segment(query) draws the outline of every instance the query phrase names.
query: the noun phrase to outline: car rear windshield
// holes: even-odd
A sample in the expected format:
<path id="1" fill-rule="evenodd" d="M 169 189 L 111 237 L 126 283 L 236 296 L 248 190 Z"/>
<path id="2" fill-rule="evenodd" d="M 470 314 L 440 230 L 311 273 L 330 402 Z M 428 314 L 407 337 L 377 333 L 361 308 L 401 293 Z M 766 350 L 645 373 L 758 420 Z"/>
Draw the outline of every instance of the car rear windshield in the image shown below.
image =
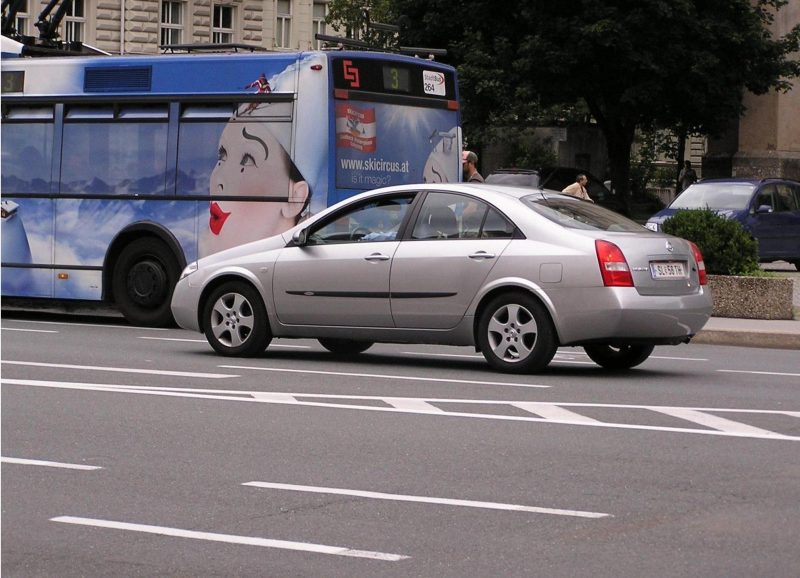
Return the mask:
<path id="1" fill-rule="evenodd" d="M 670 209 L 683 209 L 742 210 L 748 208 L 755 186 L 750 183 L 697 183 L 692 185 L 679 195 L 670 205 Z"/>
<path id="2" fill-rule="evenodd" d="M 486 179 L 487 183 L 502 185 L 537 187 L 539 186 L 540 178 L 538 174 L 533 172 L 529 173 L 494 173 L 489 175 Z"/>
<path id="3" fill-rule="evenodd" d="M 530 195 L 521 199 L 524 204 L 546 218 L 567 228 L 591 230 L 631 232 L 641 233 L 648 230 L 641 225 L 617 213 L 583 200 L 566 197 L 551 197 L 539 195 Z"/>

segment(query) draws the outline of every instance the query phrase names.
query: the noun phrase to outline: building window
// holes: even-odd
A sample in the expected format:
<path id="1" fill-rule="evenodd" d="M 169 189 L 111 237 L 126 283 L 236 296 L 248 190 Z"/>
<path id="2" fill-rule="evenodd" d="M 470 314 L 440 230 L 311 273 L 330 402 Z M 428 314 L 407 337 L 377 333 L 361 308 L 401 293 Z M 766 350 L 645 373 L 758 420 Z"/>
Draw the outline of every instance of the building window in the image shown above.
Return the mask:
<path id="1" fill-rule="evenodd" d="M 86 23 L 84 5 L 84 0 L 73 0 L 72 5 L 65 16 L 65 29 L 64 40 L 67 42 L 82 42 L 84 39 L 84 29 Z"/>
<path id="2" fill-rule="evenodd" d="M 22 35 L 30 35 L 28 28 L 28 24 L 30 16 L 28 5 L 29 5 L 28 0 L 23 0 L 22 5 L 18 9 L 15 19 L 15 33 Z"/>
<path id="3" fill-rule="evenodd" d="M 183 20 L 183 2 L 164 0 L 161 4 L 161 17 L 160 44 L 165 45 L 182 44 Z"/>
<path id="4" fill-rule="evenodd" d="M 291 48 L 291 0 L 277 0 L 277 16 L 275 38 L 276 47 L 283 48 Z"/>
<path id="5" fill-rule="evenodd" d="M 232 43 L 234 40 L 234 9 L 232 6 L 218 5 L 214 5 L 213 10 L 212 37 L 212 43 L 218 44 L 223 43 Z"/>
<path id="6" fill-rule="evenodd" d="M 325 2 L 315 1 L 313 5 L 312 26 L 312 36 L 314 48 L 318 50 L 322 47 L 322 42 L 316 39 L 316 34 L 326 34 L 326 23 L 325 21 L 327 9 L 327 3 Z"/>

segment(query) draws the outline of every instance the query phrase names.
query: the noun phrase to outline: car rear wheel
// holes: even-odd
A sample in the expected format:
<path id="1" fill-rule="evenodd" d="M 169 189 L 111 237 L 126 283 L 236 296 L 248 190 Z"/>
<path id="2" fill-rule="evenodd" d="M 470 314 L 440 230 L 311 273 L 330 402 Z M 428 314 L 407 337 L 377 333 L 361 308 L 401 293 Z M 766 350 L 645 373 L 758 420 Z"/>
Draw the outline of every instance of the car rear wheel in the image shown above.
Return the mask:
<path id="1" fill-rule="evenodd" d="M 642 344 L 634 344 L 615 346 L 604 344 L 593 344 L 584 346 L 585 353 L 597 364 L 607 369 L 614 370 L 618 370 L 629 369 L 642 363 L 650 356 L 654 349 L 654 345 Z"/>
<path id="2" fill-rule="evenodd" d="M 323 347 L 332 353 L 342 356 L 351 356 L 359 354 L 370 348 L 373 344 L 373 342 L 361 341 L 355 341 L 346 339 L 328 338 L 321 338 L 317 340 Z"/>
<path id="3" fill-rule="evenodd" d="M 478 325 L 476 340 L 483 355 L 491 366 L 501 371 L 513 373 L 533 373 L 546 367 L 555 355 L 557 345 L 554 328 L 548 312 L 540 302 L 528 294 L 515 292 L 501 295 L 493 299 L 482 311 Z"/>
<path id="4" fill-rule="evenodd" d="M 271 341 L 272 337 L 268 322 L 266 308 L 258 292 L 250 285 L 241 281 L 230 281 L 214 290 L 206 302 L 203 313 L 203 327 L 207 340 L 214 350 L 225 356 L 249 357 L 262 354 Z"/>

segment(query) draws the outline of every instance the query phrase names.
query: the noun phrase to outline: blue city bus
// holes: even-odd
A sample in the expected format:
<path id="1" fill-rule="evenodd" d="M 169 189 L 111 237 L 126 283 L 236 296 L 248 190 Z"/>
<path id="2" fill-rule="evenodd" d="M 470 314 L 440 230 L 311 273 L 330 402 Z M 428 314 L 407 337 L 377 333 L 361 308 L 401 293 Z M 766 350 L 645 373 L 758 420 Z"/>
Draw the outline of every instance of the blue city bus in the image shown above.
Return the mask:
<path id="1" fill-rule="evenodd" d="M 13 57 L 3 51 L 2 79 L 2 296 L 103 301 L 115 304 L 132 325 L 163 326 L 172 322 L 169 306 L 172 290 L 185 263 L 223 249 L 286 231 L 302 219 L 356 193 L 381 186 L 420 182 L 453 182 L 461 179 L 461 140 L 457 80 L 454 68 L 429 60 L 390 53 L 345 50 L 285 53 L 165 54 L 154 56 Z"/>

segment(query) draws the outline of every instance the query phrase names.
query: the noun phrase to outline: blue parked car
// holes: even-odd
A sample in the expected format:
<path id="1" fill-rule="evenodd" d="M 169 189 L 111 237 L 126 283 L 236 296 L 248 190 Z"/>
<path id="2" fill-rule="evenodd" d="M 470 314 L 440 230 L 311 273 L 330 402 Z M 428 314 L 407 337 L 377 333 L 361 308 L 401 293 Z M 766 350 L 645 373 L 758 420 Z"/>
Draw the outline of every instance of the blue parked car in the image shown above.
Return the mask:
<path id="1" fill-rule="evenodd" d="M 659 231 L 664 221 L 680 209 L 710 209 L 727 218 L 737 220 L 758 241 L 759 259 L 763 262 L 783 260 L 793 263 L 800 271 L 800 182 L 786 179 L 729 179 L 703 180 L 688 187 L 666 208 L 649 218 L 645 226 L 654 231 Z"/>

